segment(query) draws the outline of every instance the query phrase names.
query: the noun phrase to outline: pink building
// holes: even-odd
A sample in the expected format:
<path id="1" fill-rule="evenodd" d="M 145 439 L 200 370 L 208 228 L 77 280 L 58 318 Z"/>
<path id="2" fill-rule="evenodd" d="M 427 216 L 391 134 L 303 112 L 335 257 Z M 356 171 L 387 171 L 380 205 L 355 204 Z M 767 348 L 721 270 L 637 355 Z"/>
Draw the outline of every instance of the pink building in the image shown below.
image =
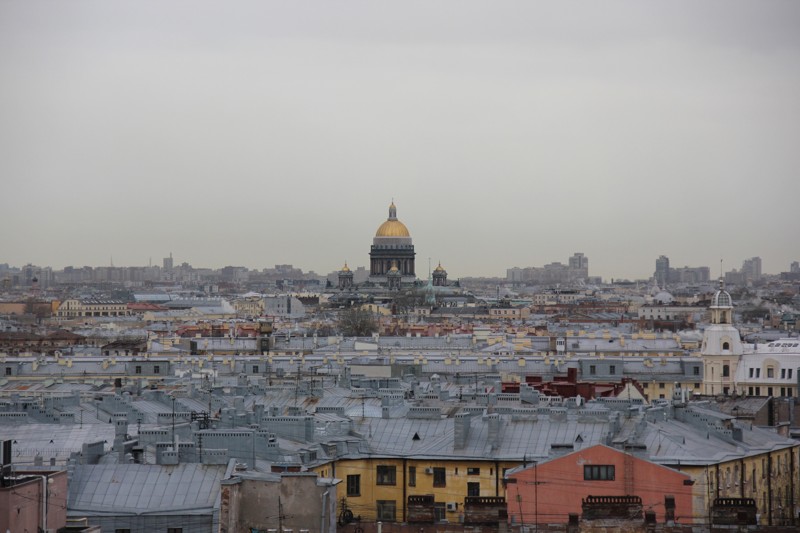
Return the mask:
<path id="1" fill-rule="evenodd" d="M 689 475 L 658 465 L 604 445 L 596 445 L 585 449 L 509 472 L 506 477 L 508 482 L 507 489 L 508 514 L 513 523 L 526 525 L 567 522 L 571 513 L 581 515 L 583 499 L 589 496 L 637 496 L 641 498 L 644 512 L 655 512 L 657 523 L 666 521 L 665 499 L 670 496 L 674 502 L 674 521 L 691 524 L 694 511 L 692 504 L 692 482 Z"/>
<path id="2" fill-rule="evenodd" d="M 21 471 L 10 477 L 5 477 L 0 488 L 0 531 L 20 532 L 55 531 L 66 526 L 67 480 L 67 471 Z"/>

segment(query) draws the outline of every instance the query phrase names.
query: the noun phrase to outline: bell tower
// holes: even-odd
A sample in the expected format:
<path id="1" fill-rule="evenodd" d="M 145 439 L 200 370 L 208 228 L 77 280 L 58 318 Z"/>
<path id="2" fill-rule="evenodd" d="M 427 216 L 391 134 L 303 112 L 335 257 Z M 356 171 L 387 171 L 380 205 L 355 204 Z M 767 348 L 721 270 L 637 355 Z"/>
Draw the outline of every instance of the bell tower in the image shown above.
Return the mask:
<path id="1" fill-rule="evenodd" d="M 727 395 L 737 392 L 736 374 L 744 349 L 738 329 L 733 324 L 733 302 L 731 297 L 724 287 L 724 282 L 721 278 L 719 287 L 712 298 L 709 310 L 711 314 L 711 324 L 705 329 L 700 353 L 704 362 L 703 393 L 707 395 Z"/>

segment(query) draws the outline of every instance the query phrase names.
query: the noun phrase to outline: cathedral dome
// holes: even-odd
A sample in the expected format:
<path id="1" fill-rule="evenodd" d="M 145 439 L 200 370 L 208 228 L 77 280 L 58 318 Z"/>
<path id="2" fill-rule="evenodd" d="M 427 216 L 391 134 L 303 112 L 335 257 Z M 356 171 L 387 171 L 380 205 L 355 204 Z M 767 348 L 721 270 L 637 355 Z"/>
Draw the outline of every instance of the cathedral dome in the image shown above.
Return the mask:
<path id="1" fill-rule="evenodd" d="M 375 236 L 378 237 L 410 237 L 410 234 L 406 226 L 396 218 L 396 208 L 393 202 L 392 202 L 389 208 L 389 217 L 378 229 Z"/>

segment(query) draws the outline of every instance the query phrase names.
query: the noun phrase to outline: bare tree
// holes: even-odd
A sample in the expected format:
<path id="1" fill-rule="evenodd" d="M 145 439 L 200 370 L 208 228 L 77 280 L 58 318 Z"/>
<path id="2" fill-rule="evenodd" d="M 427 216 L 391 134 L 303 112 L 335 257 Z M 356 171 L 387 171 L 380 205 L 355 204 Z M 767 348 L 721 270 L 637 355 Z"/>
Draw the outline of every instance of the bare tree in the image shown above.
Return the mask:
<path id="1" fill-rule="evenodd" d="M 377 331 L 378 326 L 372 315 L 369 311 L 355 307 L 341 310 L 339 317 L 338 328 L 341 334 L 345 336 L 368 336 Z"/>

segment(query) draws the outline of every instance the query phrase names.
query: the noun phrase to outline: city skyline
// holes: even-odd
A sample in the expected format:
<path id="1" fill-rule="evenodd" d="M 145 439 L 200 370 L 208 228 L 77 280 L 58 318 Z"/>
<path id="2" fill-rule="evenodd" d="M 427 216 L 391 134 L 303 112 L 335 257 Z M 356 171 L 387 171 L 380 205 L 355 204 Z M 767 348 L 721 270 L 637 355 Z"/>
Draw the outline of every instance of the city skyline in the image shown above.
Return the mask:
<path id="1" fill-rule="evenodd" d="M 12 2 L 0 4 L 0 63 L 6 75 L 0 90 L 0 172 L 4 186 L 0 201 L 0 261 L 15 265 L 107 265 L 144 266 L 173 252 L 177 262 L 212 268 L 235 264 L 259 269 L 286 262 L 323 275 L 344 265 L 368 266 L 369 245 L 393 198 L 414 240 L 421 278 L 427 276 L 427 260 L 444 265 L 452 279 L 474 276 L 504 277 L 506 270 L 566 261 L 575 251 L 587 254 L 591 276 L 637 279 L 653 276 L 656 257 L 667 255 L 673 266 L 709 266 L 713 278 L 752 257 L 761 256 L 765 273 L 785 272 L 797 257 L 795 200 L 800 190 L 799 169 L 800 6 L 792 3 L 686 2 L 644 6 L 635 2 L 611 2 L 575 10 L 561 4 L 513 3 L 491 7 L 471 2 L 330 5 L 321 1 L 307 6 L 241 1 L 235 9 L 212 2 L 164 3 L 79 1 L 66 3 Z"/>
<path id="2" fill-rule="evenodd" d="M 667 266 L 673 279 L 664 280 L 664 271 L 659 271 L 659 263 L 666 257 L 662 255 L 654 260 L 655 268 L 651 274 L 630 278 L 615 276 L 606 277 L 595 274 L 589 269 L 588 278 L 601 278 L 605 284 L 615 279 L 633 281 L 653 280 L 656 284 L 664 287 L 678 284 L 715 282 L 720 278 L 738 280 L 741 275 L 741 284 L 746 280 L 755 281 L 765 276 L 776 275 L 782 272 L 794 272 L 798 262 L 794 261 L 785 269 L 778 272 L 768 272 L 752 268 L 753 263 L 762 259 L 757 256 L 744 259 L 741 264 L 729 267 L 723 263 L 720 264 L 720 271 L 715 273 L 708 265 L 693 265 Z M 327 277 L 340 271 L 341 267 L 325 271 L 320 271 L 301 265 L 286 263 L 278 263 L 267 265 L 250 265 L 229 263 L 217 265 L 196 264 L 176 258 L 171 253 L 166 257 L 158 258 L 150 257 L 147 264 L 125 264 L 115 263 L 112 256 L 107 264 L 94 265 L 83 263 L 67 265 L 35 264 L 30 263 L 22 264 L 0 263 L 0 267 L 5 266 L 35 275 L 42 269 L 50 269 L 54 272 L 63 272 L 68 268 L 78 270 L 84 268 L 98 269 L 113 268 L 127 269 L 156 268 L 166 271 L 179 270 L 185 264 L 191 269 L 222 270 L 226 268 L 243 268 L 252 272 L 296 270 L 305 274 L 315 274 L 320 277 Z M 564 261 L 556 260 L 544 264 L 507 267 L 503 274 L 484 276 L 462 276 L 466 278 L 499 278 L 514 282 L 526 282 L 532 285 L 543 285 L 554 284 L 559 281 L 548 282 L 535 276 L 529 280 L 526 276 L 525 271 L 536 271 L 543 275 L 548 267 L 559 265 L 561 270 L 551 271 L 550 277 L 568 276 L 570 280 L 564 279 L 565 283 L 587 277 L 573 270 L 573 263 L 579 256 L 584 269 L 591 259 L 578 251 Z M 417 269 L 417 279 L 424 279 L 439 266 L 439 262 L 423 258 Z M 363 264 L 348 261 L 347 266 L 353 270 L 361 269 L 365 276 L 370 274 L 369 263 Z M 511 271 L 517 271 L 512 279 Z M 35 270 L 28 270 L 31 265 Z M 688 276 L 689 280 L 681 279 Z"/>

